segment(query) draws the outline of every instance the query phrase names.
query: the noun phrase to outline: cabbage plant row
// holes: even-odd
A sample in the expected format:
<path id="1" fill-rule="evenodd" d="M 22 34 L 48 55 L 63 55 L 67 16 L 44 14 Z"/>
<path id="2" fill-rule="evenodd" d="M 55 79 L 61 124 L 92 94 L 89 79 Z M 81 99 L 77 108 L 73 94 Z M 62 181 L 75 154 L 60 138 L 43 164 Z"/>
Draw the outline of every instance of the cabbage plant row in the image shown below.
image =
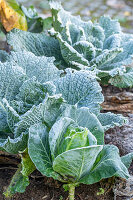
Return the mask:
<path id="1" fill-rule="evenodd" d="M 43 20 L 36 16 L 35 10 L 31 7 L 32 8 L 27 9 L 22 6 L 23 11 L 27 17 L 30 32 L 18 31 L 15 30 L 11 32 L 8 37 L 9 39 L 8 43 L 12 45 L 15 51 L 21 50 L 21 51 L 25 50 L 33 53 L 38 56 L 44 55 L 49 57 L 54 56 L 55 58 L 55 63 L 58 69 L 63 69 L 70 68 L 78 70 L 94 71 L 99 78 L 103 85 L 111 84 L 117 87 L 122 88 L 132 87 L 133 85 L 133 41 L 133 34 L 127 34 L 122 32 L 119 22 L 116 20 L 114 20 L 107 16 L 102 16 L 99 20 L 99 22 L 86 21 L 82 21 L 79 16 L 73 16 L 68 12 L 63 9 L 60 3 L 51 1 L 50 6 L 52 14 L 52 18 L 48 18 Z M 37 35 L 32 32 L 42 32 L 42 30 L 48 28 L 49 28 L 47 37 L 42 34 Z M 38 51 L 31 44 L 36 43 Z M 21 36 L 21 40 L 19 39 Z"/>
<path id="2" fill-rule="evenodd" d="M 131 67 L 122 66 L 131 63 L 133 38 L 122 33 L 120 29 L 119 23 L 107 17 L 101 17 L 100 23 L 84 22 L 79 18 L 72 16 L 63 9 L 60 4 L 54 2 L 50 3 L 53 16 L 53 28 L 47 32 L 35 33 L 15 29 L 7 34 L 7 41 L 12 47 L 10 54 L 4 51 L 0 51 L 0 150 L 13 154 L 17 154 L 21 155 L 21 162 L 16 173 L 14 175 L 8 188 L 4 193 L 5 197 L 10 197 L 18 192 L 23 193 L 29 184 L 29 175 L 36 169 L 41 172 L 44 176 L 51 177 L 64 183 L 64 187 L 69 190 L 69 199 L 74 200 L 74 195 L 75 187 L 81 184 L 92 184 L 100 181 L 100 180 L 114 176 L 126 179 L 130 177 L 128 170 L 133 158 L 133 153 L 120 157 L 118 148 L 113 145 L 104 145 L 104 132 L 107 130 L 116 126 L 121 126 L 127 123 L 127 119 L 120 114 L 106 113 L 102 113 L 100 105 L 104 100 L 98 80 L 111 82 L 128 86 L 132 86 L 132 74 Z"/>

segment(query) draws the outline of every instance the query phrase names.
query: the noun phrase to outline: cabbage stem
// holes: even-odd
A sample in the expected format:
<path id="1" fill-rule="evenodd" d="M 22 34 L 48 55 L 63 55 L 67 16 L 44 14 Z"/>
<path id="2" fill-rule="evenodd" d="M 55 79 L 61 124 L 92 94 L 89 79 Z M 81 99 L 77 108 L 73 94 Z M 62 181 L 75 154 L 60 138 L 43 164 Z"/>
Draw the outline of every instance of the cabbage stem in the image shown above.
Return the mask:
<path id="1" fill-rule="evenodd" d="M 75 192 L 75 186 L 74 185 L 70 185 L 69 188 L 69 200 L 74 200 Z"/>

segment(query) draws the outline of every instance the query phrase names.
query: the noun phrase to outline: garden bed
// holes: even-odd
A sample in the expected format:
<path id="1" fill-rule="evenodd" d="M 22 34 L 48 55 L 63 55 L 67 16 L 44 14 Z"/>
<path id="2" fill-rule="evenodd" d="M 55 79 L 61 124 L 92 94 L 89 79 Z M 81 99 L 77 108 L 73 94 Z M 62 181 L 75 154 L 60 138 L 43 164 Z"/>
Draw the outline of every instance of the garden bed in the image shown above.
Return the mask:
<path id="1" fill-rule="evenodd" d="M 4 1 L 1 7 L 5 13 L 4 4 L 8 7 L 10 13 L 11 9 L 16 15 L 17 23 L 10 23 L 9 19 L 5 24 L 6 13 L 1 17 L 1 21 L 5 30 L 5 34 L 8 45 L 2 42 L 0 47 L 8 52 L 1 51 L 0 73 L 0 132 L 1 136 L 0 145 L 0 200 L 4 200 L 3 191 L 6 199 L 17 200 L 69 200 L 83 200 L 133 200 L 133 163 L 131 164 L 133 154 L 133 89 L 117 89 L 120 88 L 133 88 L 133 70 L 132 66 L 133 48 L 133 35 L 123 33 L 117 20 L 113 20 L 107 16 L 101 17 L 98 23 L 88 22 L 84 22 L 79 18 L 72 16 L 67 12 L 56 2 L 50 2 L 52 17 L 46 19 L 40 18 L 32 6 L 28 10 L 16 3 L 18 10 L 16 11 L 8 1 Z M 23 19 L 23 24 L 19 23 Z"/>

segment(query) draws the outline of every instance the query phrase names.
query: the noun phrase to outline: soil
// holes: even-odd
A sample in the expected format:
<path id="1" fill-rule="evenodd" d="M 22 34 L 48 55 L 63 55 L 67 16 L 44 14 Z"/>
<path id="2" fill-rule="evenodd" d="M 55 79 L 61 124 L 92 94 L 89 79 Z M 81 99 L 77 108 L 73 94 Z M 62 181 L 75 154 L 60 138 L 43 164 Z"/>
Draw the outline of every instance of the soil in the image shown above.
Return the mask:
<path id="1" fill-rule="evenodd" d="M 54 181 L 51 178 L 50 180 L 44 177 L 37 178 L 34 178 L 30 177 L 30 184 L 27 188 L 25 193 L 21 194 L 16 194 L 12 200 L 66 200 L 68 196 L 68 193 L 64 191 L 64 190 L 61 183 Z M 97 196 L 97 192 L 100 192 L 99 188 L 101 188 L 101 184 L 100 183 L 89 186 L 83 185 L 82 185 L 76 189 L 76 195 L 75 200 L 113 200 L 113 192 L 111 191 L 107 192 L 106 196 L 104 195 Z M 11 178 L 14 173 L 15 170 L 7 169 L 4 169 L 0 170 L 0 188 L 1 192 L 3 192 L 3 188 L 5 189 L 9 183 Z M 37 176 L 41 176 L 42 175 L 37 172 L 37 171 L 35 172 L 34 173 L 35 177 Z M 4 200 L 4 198 L 2 196 L 2 194 L 0 194 L 0 200 Z"/>

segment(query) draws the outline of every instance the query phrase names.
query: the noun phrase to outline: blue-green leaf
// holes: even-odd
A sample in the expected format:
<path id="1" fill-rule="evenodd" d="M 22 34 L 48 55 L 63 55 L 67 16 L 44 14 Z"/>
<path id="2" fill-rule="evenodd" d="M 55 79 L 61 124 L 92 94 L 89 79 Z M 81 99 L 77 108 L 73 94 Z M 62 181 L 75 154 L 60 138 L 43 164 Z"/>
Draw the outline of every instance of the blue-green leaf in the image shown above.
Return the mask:
<path id="1" fill-rule="evenodd" d="M 49 36 L 44 33 L 35 33 L 27 32 L 15 29 L 8 34 L 7 35 L 7 41 L 13 48 L 13 50 L 18 52 L 27 51 L 31 52 L 37 56 L 45 56 L 50 57 L 54 56 L 59 62 L 61 58 L 61 56 L 59 44 L 57 40 Z"/>
<path id="2" fill-rule="evenodd" d="M 10 100 L 14 99 L 16 95 L 18 92 L 19 88 L 26 79 L 26 76 L 23 69 L 17 65 L 14 65 L 14 64 L 10 62 L 5 62 L 7 63 L 0 63 L 0 94 L 0 99 L 5 98 L 10 101 Z"/>
<path id="3" fill-rule="evenodd" d="M 107 38 L 111 35 L 120 33 L 121 31 L 120 22 L 119 24 L 118 20 L 114 20 L 112 19 L 108 16 L 103 16 L 101 17 L 99 22 L 102 27 L 104 30 L 106 38 Z"/>
<path id="4" fill-rule="evenodd" d="M 43 102 L 36 106 L 34 104 L 31 109 L 27 111 L 24 115 L 21 116 L 20 121 L 16 124 L 15 135 L 16 137 L 20 135 L 20 134 L 28 129 L 29 129 L 30 126 L 35 124 L 37 123 L 44 122 L 49 127 L 51 127 L 56 120 L 58 116 L 59 116 L 61 112 L 60 107 L 63 102 L 63 97 L 62 99 L 61 95 L 53 95 L 55 96 L 50 96 L 46 97 L 46 98 Z"/>
<path id="5" fill-rule="evenodd" d="M 42 83 L 53 80 L 59 78 L 62 71 L 58 70 L 56 66 L 54 64 L 55 58 L 53 57 L 48 57 L 42 56 L 40 57 L 35 55 L 31 52 L 24 51 L 22 52 L 11 52 L 10 58 L 10 62 L 11 61 L 16 63 L 24 69 L 25 73 L 29 78 L 36 77 L 37 80 L 41 83 Z"/>
<path id="6" fill-rule="evenodd" d="M 87 107 L 89 108 L 91 112 L 99 112 L 100 106 L 100 105 L 103 101 L 103 96 L 101 93 L 101 88 L 98 83 L 94 74 L 90 72 L 84 71 L 75 71 L 67 70 L 67 73 L 65 77 L 63 77 L 58 80 L 54 81 L 54 85 L 55 84 L 57 89 L 57 93 L 61 93 L 63 97 L 66 101 L 69 104 L 73 105 L 77 104 L 78 107 Z"/>
<path id="7" fill-rule="evenodd" d="M 128 122 L 128 119 L 120 114 L 116 114 L 109 112 L 107 113 L 100 113 L 97 117 L 100 122 L 102 125 L 104 129 L 104 131 L 109 130 L 107 129 L 114 128 L 116 126 L 122 126 Z"/>
<path id="8" fill-rule="evenodd" d="M 28 150 L 29 152 L 30 157 L 33 162 L 38 170 L 43 174 L 46 176 L 51 177 L 53 176 L 51 175 L 55 173 L 54 172 L 52 166 L 52 162 L 49 145 L 48 134 L 48 128 L 43 124 L 41 122 L 30 127 L 29 132 Z"/>
<path id="9" fill-rule="evenodd" d="M 82 176 L 83 176 L 89 172 L 93 166 L 95 162 L 97 156 L 101 150 L 102 150 L 103 146 L 100 146 L 96 145 L 98 146 L 93 146 L 78 148 L 70 150 L 67 151 L 61 154 L 56 157 L 53 163 L 53 167 L 54 171 L 60 174 L 67 180 L 67 177 L 71 182 L 75 182 L 78 183 Z"/>
<path id="10" fill-rule="evenodd" d="M 118 148 L 112 145 L 105 145 L 103 149 L 99 154 L 93 166 L 89 172 L 90 173 L 85 174 L 80 180 L 81 183 L 88 184 L 92 184 L 98 182 L 102 179 L 104 178 L 108 178 L 114 176 L 121 177 L 126 179 L 130 177 L 130 176 L 126 167 L 121 160 L 121 157 L 120 159 Z"/>
<path id="11" fill-rule="evenodd" d="M 132 152 L 128 154 L 126 154 L 126 155 L 121 157 L 121 160 L 127 168 L 129 168 L 133 160 L 133 152 Z"/>
<path id="12" fill-rule="evenodd" d="M 10 136 L 6 139 L 1 139 L 0 137 L 0 150 L 5 151 L 12 154 L 17 154 L 21 151 L 24 151 L 26 148 L 27 147 L 28 135 L 25 131 L 25 133 L 22 132 L 20 136 L 16 138 L 13 138 L 15 139 L 10 138 Z"/>

